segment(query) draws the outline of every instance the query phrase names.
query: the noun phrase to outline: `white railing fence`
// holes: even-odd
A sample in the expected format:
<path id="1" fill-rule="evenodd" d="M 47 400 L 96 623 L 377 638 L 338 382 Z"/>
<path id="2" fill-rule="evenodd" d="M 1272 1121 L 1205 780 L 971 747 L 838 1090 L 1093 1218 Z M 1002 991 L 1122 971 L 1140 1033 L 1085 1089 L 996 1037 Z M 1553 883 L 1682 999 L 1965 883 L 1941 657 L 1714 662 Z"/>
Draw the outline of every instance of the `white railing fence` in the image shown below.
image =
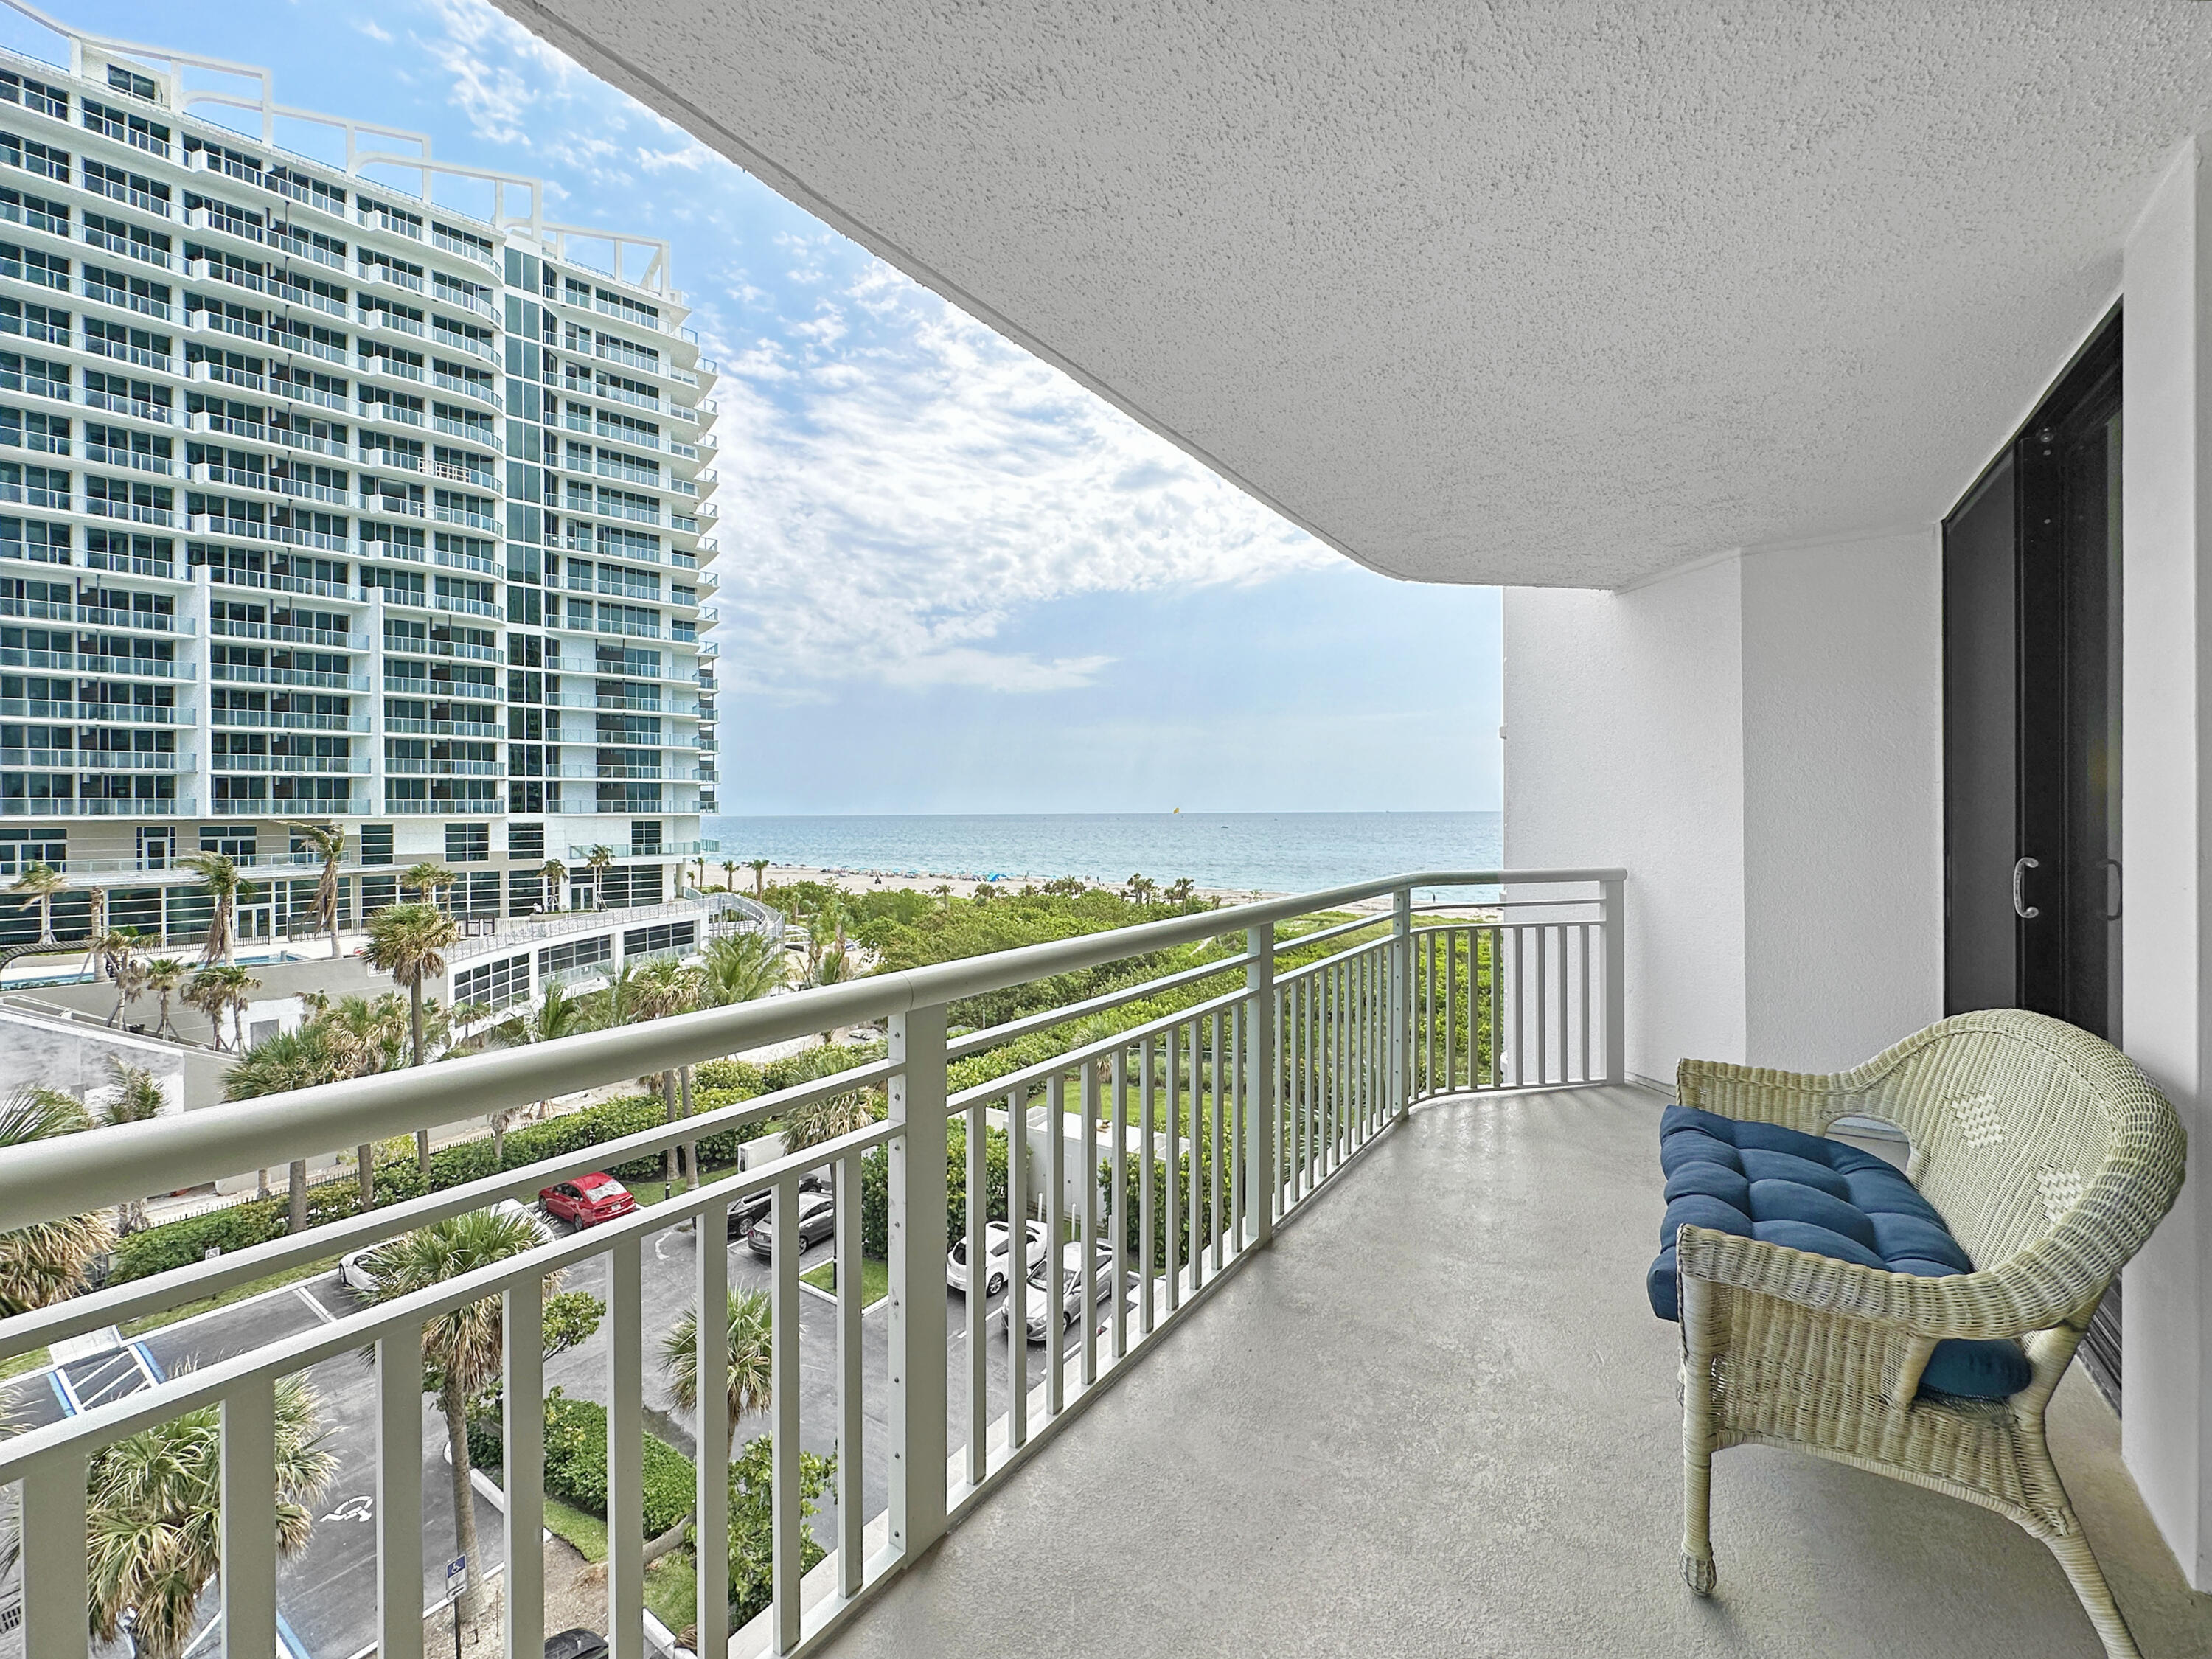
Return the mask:
<path id="1" fill-rule="evenodd" d="M 362 1247 L 591 1170 L 614 1168 L 859 1090 L 883 1091 L 886 1116 L 794 1156 L 676 1190 L 660 1203 L 411 1295 L 358 1310 L 0 1442 L 0 1484 L 22 1487 L 21 1606 L 30 1659 L 84 1659 L 88 1462 L 101 1446 L 205 1406 L 222 1412 L 222 1647 L 234 1659 L 278 1650 L 274 1393 L 278 1378 L 374 1350 L 375 1645 L 381 1659 L 424 1656 L 423 1328 L 447 1312 L 498 1297 L 504 1319 L 502 1626 L 507 1659 L 538 1659 L 545 1632 L 543 1299 L 547 1273 L 590 1273 L 608 1313 L 588 1354 L 607 1406 L 607 1620 L 612 1659 L 643 1659 L 647 1273 L 683 1273 L 690 1306 L 719 1309 L 732 1276 L 728 1210 L 744 1198 L 769 1195 L 773 1571 L 769 1607 L 732 1639 L 722 1391 L 702 1387 L 694 1534 L 699 1655 L 802 1652 L 840 1626 L 1105 1384 L 1422 1099 L 1448 1093 L 1621 1079 L 1621 871 L 1420 873 L 1194 915 L 21 1147 L 0 1162 L 0 1215 L 17 1227 L 205 1180 L 872 1020 L 889 1023 L 888 1057 L 817 1080 L 0 1322 L 0 1358 Z M 857 1293 L 801 1315 L 802 1180 L 830 1170 L 837 1285 L 862 1285 L 872 1183 L 889 1288 L 884 1344 L 872 1351 Z M 1136 984 L 948 1036 L 973 1000 L 1209 941 L 1206 959 Z M 1039 1220 L 1055 1261 L 1032 1278 L 1013 1267 L 997 1310 L 975 1271 L 989 1224 Z M 811 1528 L 802 1506 L 803 1449 L 836 1453 L 826 1517 Z M 964 1231 L 971 1286 L 957 1341 L 945 1291 L 947 1247 Z M 1505 895 L 1440 914 L 1414 895 L 1504 884 Z M 701 1320 L 700 1375 L 720 1374 L 720 1320 Z M 1031 1298 L 1042 1298 L 1042 1358 L 1030 1354 Z M 995 1189 L 994 1129 L 1005 1128 L 1003 1200 Z M 810 1530 L 830 1554 L 804 1571 Z M 1389 910 L 1341 914 L 1387 896 Z"/>

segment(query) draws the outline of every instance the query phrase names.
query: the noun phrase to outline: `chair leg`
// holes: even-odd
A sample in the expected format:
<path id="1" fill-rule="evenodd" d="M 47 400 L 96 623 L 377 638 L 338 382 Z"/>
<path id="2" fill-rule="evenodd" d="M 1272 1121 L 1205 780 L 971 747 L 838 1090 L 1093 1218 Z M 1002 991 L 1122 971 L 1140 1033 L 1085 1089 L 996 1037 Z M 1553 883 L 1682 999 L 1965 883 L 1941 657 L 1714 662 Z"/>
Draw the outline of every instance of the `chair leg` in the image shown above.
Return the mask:
<path id="1" fill-rule="evenodd" d="M 2107 1659 L 2142 1659 L 2128 1625 L 2110 1589 L 2085 1534 L 2080 1530 L 2077 1519 L 2075 1531 L 2044 1540 L 2066 1573 L 2103 1644 Z"/>
<path id="2" fill-rule="evenodd" d="M 1712 1450 L 1710 1351 L 1705 1336 L 1709 1286 L 1686 1277 L 1680 1282 L 1680 1316 L 1686 1354 L 1680 1379 L 1683 1418 L 1685 1516 L 1680 1569 L 1686 1586 L 1698 1596 L 1711 1596 L 1717 1585 L 1717 1571 L 1710 1536 L 1711 1478 Z"/>

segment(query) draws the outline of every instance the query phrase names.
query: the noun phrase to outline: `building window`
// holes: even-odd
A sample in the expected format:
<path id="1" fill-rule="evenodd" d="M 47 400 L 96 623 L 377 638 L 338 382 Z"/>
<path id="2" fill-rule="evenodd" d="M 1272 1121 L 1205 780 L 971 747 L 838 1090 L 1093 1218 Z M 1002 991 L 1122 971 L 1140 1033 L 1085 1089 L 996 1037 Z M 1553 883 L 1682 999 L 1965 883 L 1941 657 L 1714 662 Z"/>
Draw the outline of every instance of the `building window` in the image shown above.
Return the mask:
<path id="1" fill-rule="evenodd" d="M 140 869 L 155 870 L 168 868 L 176 855 L 179 845 L 174 826 L 141 827 L 137 833 L 138 862 Z"/>
<path id="2" fill-rule="evenodd" d="M 638 857 L 654 856 L 659 853 L 663 844 L 661 823 L 658 820 L 632 821 L 630 855 Z"/>
<path id="3" fill-rule="evenodd" d="M 599 935 L 544 948 L 538 951 L 538 970 L 541 975 L 560 972 L 571 968 L 586 966 L 605 962 L 612 957 L 613 943 L 611 936 Z"/>
<path id="4" fill-rule="evenodd" d="M 508 873 L 508 897 L 507 914 L 511 916 L 526 916 L 536 913 L 544 898 L 544 882 L 538 873 L 513 871 Z"/>
<path id="5" fill-rule="evenodd" d="M 365 927 L 368 919 L 377 912 L 398 903 L 398 884 L 396 877 L 363 877 L 361 881 L 361 918 Z"/>
<path id="6" fill-rule="evenodd" d="M 508 858 L 514 862 L 542 863 L 545 855 L 544 827 L 543 823 L 511 823 L 508 827 Z"/>
<path id="7" fill-rule="evenodd" d="M 494 871 L 469 872 L 454 890 L 454 898 L 462 914 L 471 916 L 495 918 L 500 915 L 501 881 L 500 872 Z"/>
<path id="8" fill-rule="evenodd" d="M 623 951 L 626 957 L 645 952 L 689 947 L 695 943 L 696 924 L 690 921 L 628 930 L 623 936 Z"/>
<path id="9" fill-rule="evenodd" d="M 202 827 L 198 833 L 199 851 L 217 853 L 233 859 L 250 859 L 256 855 L 258 842 L 257 830 L 253 825 L 212 825 Z"/>
<path id="10" fill-rule="evenodd" d="M 445 858 L 449 864 L 487 861 L 489 857 L 489 825 L 479 823 L 447 823 L 445 827 Z"/>
<path id="11" fill-rule="evenodd" d="M 372 824 L 363 826 L 361 831 L 361 862 L 366 866 L 389 866 L 394 862 L 394 830 L 390 824 Z"/>
<path id="12" fill-rule="evenodd" d="M 532 994 L 530 957 L 526 954 L 465 969 L 454 976 L 453 1005 L 457 1009 L 467 1004 L 480 1004 L 496 1011 L 528 1000 Z"/>
<path id="13" fill-rule="evenodd" d="M 44 863 L 58 870 L 65 869 L 67 854 L 65 831 L 59 830 L 11 828 L 0 830 L 0 874 L 15 875 L 31 864 Z"/>

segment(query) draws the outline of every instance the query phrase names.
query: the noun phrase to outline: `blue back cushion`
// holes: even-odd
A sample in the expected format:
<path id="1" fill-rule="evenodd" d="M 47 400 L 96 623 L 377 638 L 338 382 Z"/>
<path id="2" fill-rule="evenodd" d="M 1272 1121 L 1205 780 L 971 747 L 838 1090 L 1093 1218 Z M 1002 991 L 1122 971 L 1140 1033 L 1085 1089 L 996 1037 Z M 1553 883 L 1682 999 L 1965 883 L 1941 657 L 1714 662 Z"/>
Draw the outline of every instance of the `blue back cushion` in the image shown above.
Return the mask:
<path id="1" fill-rule="evenodd" d="M 1675 1241 L 1679 1228 L 1687 1223 L 1880 1269 L 1931 1277 L 1972 1271 L 1972 1263 L 1936 1211 L 1899 1170 L 1874 1155 L 1831 1139 L 1672 1104 L 1662 1116 L 1661 1157 L 1668 1209 L 1660 1231 L 1660 1251 L 1647 1275 L 1647 1291 L 1655 1313 L 1669 1320 L 1678 1317 Z M 2027 1386 L 2032 1369 L 2016 1341 L 1952 1340 L 1938 1343 L 1923 1375 L 1921 1391 L 1972 1398 L 2002 1399 Z"/>

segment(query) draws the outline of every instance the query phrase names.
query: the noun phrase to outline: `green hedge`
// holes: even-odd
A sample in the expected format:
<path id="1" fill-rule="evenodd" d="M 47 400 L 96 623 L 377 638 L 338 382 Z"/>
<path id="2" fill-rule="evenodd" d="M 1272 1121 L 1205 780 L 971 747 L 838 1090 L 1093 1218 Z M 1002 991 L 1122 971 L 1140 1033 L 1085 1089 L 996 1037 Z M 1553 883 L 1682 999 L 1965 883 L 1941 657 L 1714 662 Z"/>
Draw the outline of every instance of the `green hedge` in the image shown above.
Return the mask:
<path id="1" fill-rule="evenodd" d="M 228 1254 L 282 1236 L 286 1232 L 287 1202 L 279 1196 L 149 1228 L 120 1240 L 113 1254 L 108 1283 L 128 1282 L 200 1261 L 210 1247 Z M 503 1168 L 515 1170 L 661 1126 L 665 1121 L 665 1105 L 657 1096 L 640 1095 L 618 1098 L 573 1114 L 514 1127 L 505 1135 Z M 494 1175 L 492 1141 L 487 1137 L 440 1149 L 433 1156 L 427 1182 L 410 1155 L 379 1164 L 374 1177 L 375 1200 L 380 1206 Z M 740 1061 L 722 1060 L 699 1066 L 693 1110 L 702 1113 L 739 1103 L 761 1093 L 762 1069 Z M 349 1179 L 322 1183 L 309 1191 L 307 1216 L 310 1228 L 357 1213 L 357 1183 Z M 709 1168 L 735 1164 L 743 1144 L 762 1133 L 760 1124 L 703 1135 L 698 1142 L 702 1164 Z M 608 1172 L 623 1180 L 652 1180 L 661 1175 L 662 1159 L 658 1153 L 616 1164 Z"/>
<path id="2" fill-rule="evenodd" d="M 544 1400 L 544 1493 L 604 1520 L 608 1508 L 607 1424 L 605 1408 L 591 1401 L 568 1399 L 557 1386 Z M 696 1473 L 692 1461 L 648 1432 L 643 1436 L 644 1537 L 659 1536 L 692 1513 Z M 501 1473 L 503 1455 L 501 1423 L 496 1417 L 471 1417 L 467 1428 L 471 1463 L 495 1476 Z"/>
<path id="3" fill-rule="evenodd" d="M 888 1258 L 888 1174 L 886 1150 L 879 1146 L 865 1154 L 861 1161 L 862 1254 L 880 1260 Z M 947 1238 L 955 1241 L 965 1234 L 967 1195 L 966 1124 L 957 1117 L 947 1125 Z M 985 1219 L 1004 1221 L 1007 1215 L 1008 1152 L 1005 1131 L 986 1128 L 984 1204 Z"/>

